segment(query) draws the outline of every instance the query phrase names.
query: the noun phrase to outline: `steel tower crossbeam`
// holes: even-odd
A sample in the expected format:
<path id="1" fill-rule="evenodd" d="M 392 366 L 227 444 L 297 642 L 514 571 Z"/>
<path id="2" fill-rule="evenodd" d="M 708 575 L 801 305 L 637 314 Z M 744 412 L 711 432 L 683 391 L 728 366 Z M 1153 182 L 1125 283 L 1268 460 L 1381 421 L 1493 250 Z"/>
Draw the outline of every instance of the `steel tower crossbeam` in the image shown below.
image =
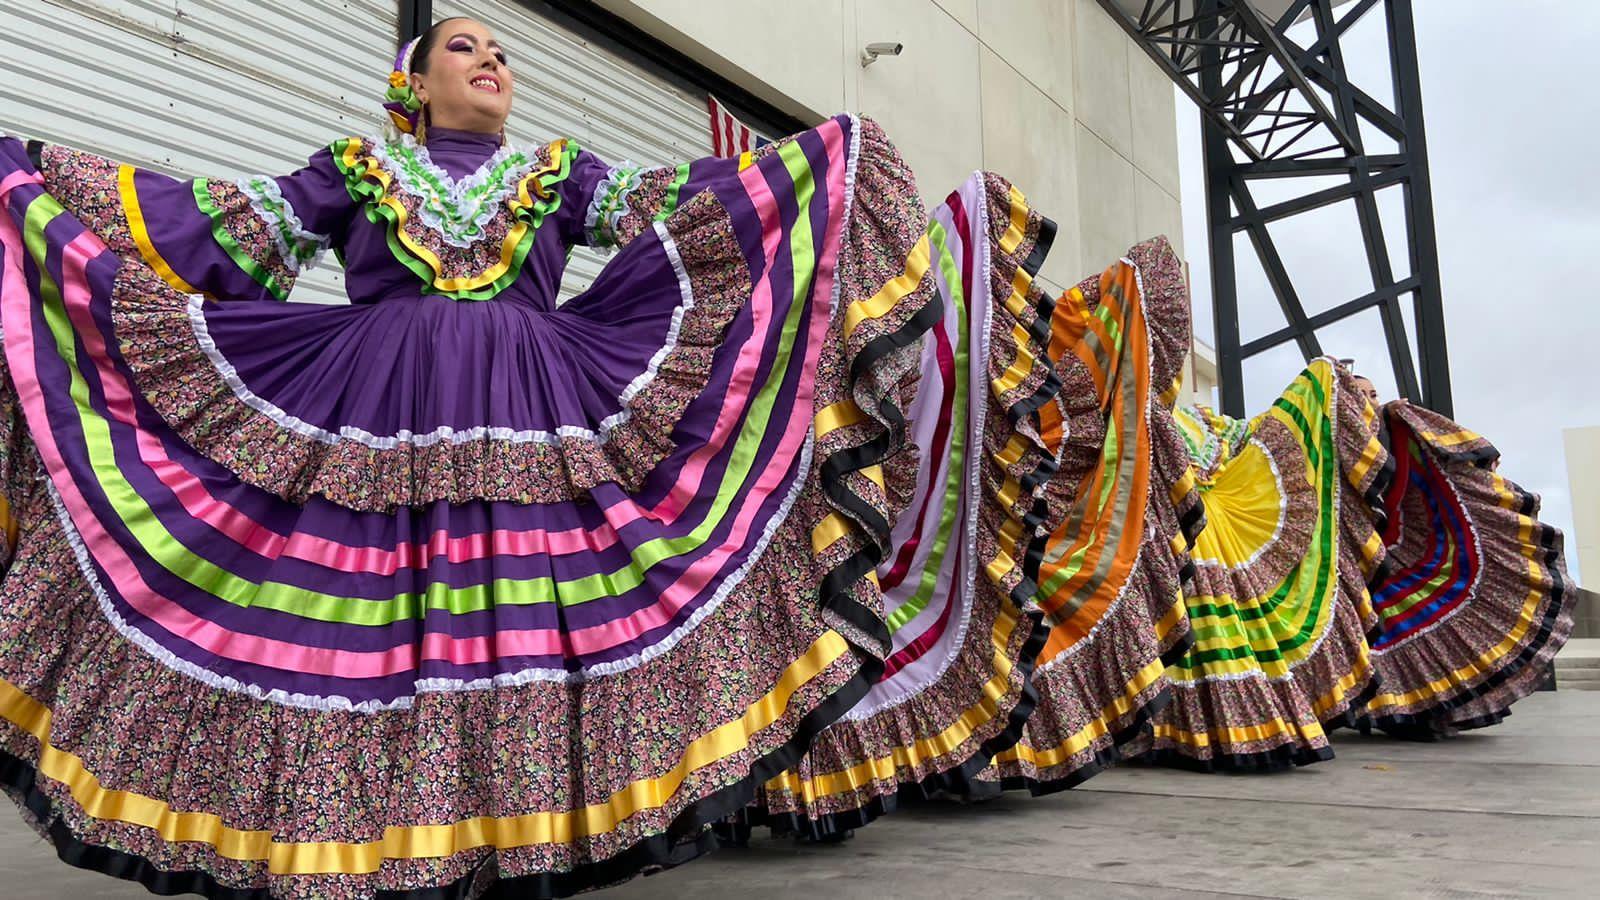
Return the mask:
<path id="1" fill-rule="evenodd" d="M 1238 416 L 1244 412 L 1242 360 L 1290 341 L 1308 358 L 1323 352 L 1316 330 L 1372 308 L 1378 311 L 1396 384 L 1403 395 L 1448 415 L 1452 410 L 1411 0 L 1098 0 L 1103 8 L 1201 109 L 1218 362 L 1224 411 Z M 1309 316 L 1275 243 L 1269 224 L 1347 200 L 1353 204 L 1372 290 Z M 1351 83 L 1341 42 L 1358 20 L 1382 6 L 1386 25 L 1394 101 L 1388 105 Z M 1235 236 L 1246 236 L 1288 325 L 1244 341 L 1239 330 Z M 1258 204 L 1251 186 L 1262 179 L 1291 179 L 1316 178 L 1316 186 L 1275 203 Z M 1384 188 L 1401 192 L 1405 234 L 1387 235 L 1376 198 Z M 1389 254 L 1390 241 L 1404 241 L 1409 271 L 1397 276 Z M 1417 329 L 1415 361 L 1401 303 L 1412 302 Z M 1368 153 L 1365 133 L 1394 143 L 1394 152 Z M 1344 183 L 1326 187 L 1327 176 L 1344 178 Z"/>

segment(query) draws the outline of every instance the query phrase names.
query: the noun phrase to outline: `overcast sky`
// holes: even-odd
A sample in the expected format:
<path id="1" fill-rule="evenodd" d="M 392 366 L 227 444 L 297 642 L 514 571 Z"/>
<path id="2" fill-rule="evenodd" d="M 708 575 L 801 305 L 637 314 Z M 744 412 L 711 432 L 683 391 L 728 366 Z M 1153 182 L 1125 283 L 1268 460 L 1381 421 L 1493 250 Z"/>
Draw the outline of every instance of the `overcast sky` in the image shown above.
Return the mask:
<path id="1" fill-rule="evenodd" d="M 1595 288 L 1600 254 L 1600 2 L 1569 0 L 1419 0 L 1415 13 L 1456 419 L 1491 439 L 1503 453 L 1502 473 L 1544 497 L 1543 519 L 1571 535 L 1572 515 L 1561 431 L 1600 423 L 1600 299 Z M 1371 290 L 1351 203 L 1281 223 L 1272 233 L 1310 313 Z M 1198 113 L 1182 95 L 1178 96 L 1186 247 L 1192 260 L 1197 335 L 1213 342 Z M 1377 317 L 1371 312 L 1319 333 L 1326 353 L 1355 358 L 1389 397 L 1395 393 Z M 1382 4 L 1343 43 L 1352 79 L 1371 95 L 1390 100 Z M 1242 339 L 1248 340 L 1284 324 L 1247 243 L 1238 248 Z M 1276 396 L 1302 365 L 1296 350 L 1290 345 L 1245 363 L 1247 406 L 1254 413 Z M 1398 205 L 1385 197 L 1382 213 L 1389 229 L 1399 229 Z"/>

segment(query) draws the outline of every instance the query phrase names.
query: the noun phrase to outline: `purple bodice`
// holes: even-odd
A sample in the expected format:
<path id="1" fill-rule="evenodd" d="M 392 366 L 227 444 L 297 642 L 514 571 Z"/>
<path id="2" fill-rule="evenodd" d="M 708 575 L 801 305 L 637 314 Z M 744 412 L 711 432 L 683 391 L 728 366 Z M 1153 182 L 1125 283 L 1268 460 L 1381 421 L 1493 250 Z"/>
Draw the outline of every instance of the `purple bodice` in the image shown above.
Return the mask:
<path id="1" fill-rule="evenodd" d="M 338 165 L 332 148 L 317 152 L 305 169 L 274 180 L 308 231 L 329 237 L 330 245 L 340 253 L 346 272 L 346 290 L 352 304 L 368 304 L 396 298 L 415 298 L 423 292 L 412 261 L 394 250 L 391 220 L 371 214 L 346 188 L 351 176 Z M 578 152 L 567 175 L 551 188 L 560 203 L 533 231 L 532 243 L 517 260 L 520 274 L 493 295 L 496 300 L 528 303 L 539 309 L 553 309 L 570 247 L 591 242 L 583 226 L 596 184 L 605 177 L 608 168 L 589 152 Z M 479 176 L 480 167 L 491 167 L 502 148 L 500 136 L 445 129 L 430 129 L 420 156 L 441 170 L 449 188 Z M 479 250 L 487 265 L 498 261 L 502 248 L 491 238 Z M 399 171 L 390 177 L 404 179 Z"/>

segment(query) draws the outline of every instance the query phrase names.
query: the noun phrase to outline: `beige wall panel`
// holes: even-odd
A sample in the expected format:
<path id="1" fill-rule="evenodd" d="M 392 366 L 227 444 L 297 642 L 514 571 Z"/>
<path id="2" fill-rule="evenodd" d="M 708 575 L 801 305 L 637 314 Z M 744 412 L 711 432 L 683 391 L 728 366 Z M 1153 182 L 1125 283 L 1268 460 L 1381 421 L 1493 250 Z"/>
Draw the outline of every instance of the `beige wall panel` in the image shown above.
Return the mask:
<path id="1" fill-rule="evenodd" d="M 1129 69 L 1133 146 L 1132 162 L 1172 196 L 1180 196 L 1178 149 L 1175 122 L 1175 86 L 1165 74 L 1141 49 L 1129 46 Z"/>
<path id="2" fill-rule="evenodd" d="M 1135 171 L 1134 175 L 1135 226 L 1138 241 L 1161 235 L 1166 236 L 1181 259 L 1184 255 L 1181 203 L 1143 172 Z"/>
<path id="3" fill-rule="evenodd" d="M 1072 0 L 1075 4 L 1075 39 L 1074 43 L 1075 81 L 1075 101 L 1072 107 L 1077 119 L 1125 157 L 1132 159 L 1133 138 L 1128 63 L 1131 41 L 1094 0 Z"/>
<path id="4" fill-rule="evenodd" d="M 983 99 L 983 167 L 1009 178 L 1027 197 L 1034 209 L 1056 221 L 1059 231 L 1041 274 L 1056 285 L 1072 284 L 1084 276 L 1079 255 L 1078 186 L 1074 176 L 1075 158 L 1074 150 L 1075 128 L 1071 117 L 989 49 L 983 49 L 981 62 Z"/>
<path id="5" fill-rule="evenodd" d="M 937 5 L 958 21 L 964 28 L 976 34 L 979 27 L 978 23 L 980 2 L 989 2 L 989 0 L 933 0 Z M 865 0 L 866 3 L 873 0 Z"/>
<path id="6" fill-rule="evenodd" d="M 844 79 L 850 73 L 839 71 L 846 54 L 844 19 L 846 0 L 806 0 L 802 3 L 756 2 L 707 2 L 703 0 L 599 0 L 599 6 L 619 15 L 692 58 L 782 108 L 807 119 L 834 114 L 845 109 Z"/>
<path id="7" fill-rule="evenodd" d="M 1082 263 L 1090 271 L 1099 271 L 1119 258 L 1140 238 L 1136 214 L 1135 171 L 1131 164 L 1079 121 L 1076 136 L 1077 174 Z"/>
<path id="8" fill-rule="evenodd" d="M 1567 537 L 1578 563 L 1580 583 L 1591 590 L 1600 589 L 1600 467 L 1600 426 L 1564 430 L 1563 435 L 1572 511 L 1574 534 Z"/>
<path id="9" fill-rule="evenodd" d="M 1035 86 L 1064 108 L 1073 109 L 1074 57 L 1072 35 L 1073 4 L 1061 0 L 981 0 L 978 5 L 979 36 L 986 45 L 1020 72 Z"/>

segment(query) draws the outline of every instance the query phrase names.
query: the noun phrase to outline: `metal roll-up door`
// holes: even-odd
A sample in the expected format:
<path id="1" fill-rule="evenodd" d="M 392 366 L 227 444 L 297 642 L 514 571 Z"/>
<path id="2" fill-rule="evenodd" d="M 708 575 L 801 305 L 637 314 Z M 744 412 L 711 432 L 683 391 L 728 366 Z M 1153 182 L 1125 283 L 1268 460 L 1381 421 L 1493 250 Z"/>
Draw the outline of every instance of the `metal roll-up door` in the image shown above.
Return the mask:
<path id="1" fill-rule="evenodd" d="M 666 165 L 706 156 L 711 153 L 706 95 L 685 88 L 511 0 L 492 2 L 434 2 L 434 21 L 464 15 L 484 23 L 504 46 L 516 78 L 516 101 L 507 137 L 520 145 L 567 136 L 611 163 L 629 161 L 641 165 Z M 573 252 L 561 295 L 568 296 L 593 280 L 605 257 L 581 247 Z"/>
<path id="2" fill-rule="evenodd" d="M 341 136 L 375 133 L 382 120 L 381 97 L 393 57 L 398 12 L 394 0 L 345 0 L 341 2 L 241 3 L 230 0 L 30 0 L 0 3 L 0 131 L 69 145 L 174 175 L 222 177 L 248 173 L 284 174 L 300 167 L 314 150 Z M 330 253 L 322 266 L 303 277 L 292 296 L 296 301 L 345 302 L 341 273 Z"/>

